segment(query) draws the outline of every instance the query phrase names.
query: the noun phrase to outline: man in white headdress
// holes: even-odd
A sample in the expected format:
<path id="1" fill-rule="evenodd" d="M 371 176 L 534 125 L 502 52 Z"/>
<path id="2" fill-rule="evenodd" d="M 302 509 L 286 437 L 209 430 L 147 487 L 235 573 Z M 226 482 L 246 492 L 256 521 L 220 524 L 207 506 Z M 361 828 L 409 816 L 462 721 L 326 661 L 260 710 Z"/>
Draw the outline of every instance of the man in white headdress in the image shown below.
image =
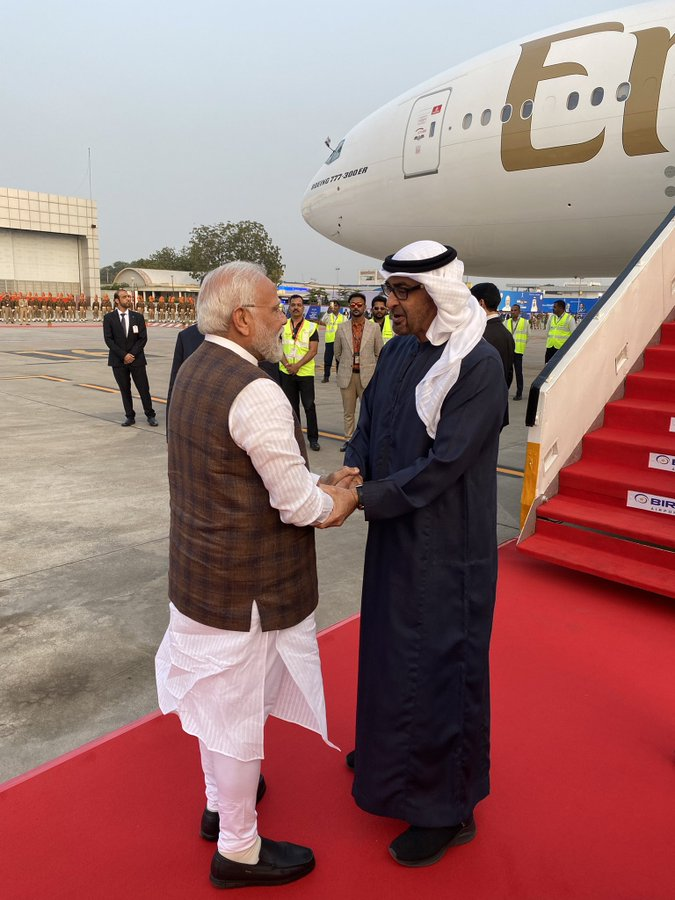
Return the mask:
<path id="1" fill-rule="evenodd" d="M 498 439 L 508 396 L 498 353 L 482 337 L 487 317 L 462 280 L 463 266 L 453 249 L 433 241 L 418 241 L 387 258 L 383 265 L 384 291 L 397 340 L 386 343 L 373 378 L 363 397 L 359 422 L 344 461 L 360 469 L 365 483 L 356 489 L 369 526 L 363 585 L 355 752 L 346 761 L 356 769 L 353 793 L 357 804 L 366 811 L 406 821 L 410 826 L 389 845 L 392 857 L 405 866 L 422 866 L 437 862 L 449 847 L 468 842 L 475 836 L 474 806 L 489 793 L 489 697 L 488 654 L 497 576 L 496 508 L 496 472 Z"/>

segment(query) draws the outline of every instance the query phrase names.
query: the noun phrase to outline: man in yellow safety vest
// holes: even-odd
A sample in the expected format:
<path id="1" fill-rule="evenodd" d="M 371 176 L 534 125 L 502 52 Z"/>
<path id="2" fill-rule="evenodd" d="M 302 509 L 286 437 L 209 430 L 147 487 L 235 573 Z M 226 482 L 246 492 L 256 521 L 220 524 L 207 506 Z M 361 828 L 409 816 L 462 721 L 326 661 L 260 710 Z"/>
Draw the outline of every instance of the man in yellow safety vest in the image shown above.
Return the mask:
<path id="1" fill-rule="evenodd" d="M 372 299 L 371 308 L 373 322 L 380 327 L 383 344 L 394 336 L 394 333 L 391 319 L 388 314 L 386 297 L 381 294 Z"/>
<path id="2" fill-rule="evenodd" d="M 300 416 L 300 400 L 304 408 L 307 422 L 307 435 L 310 448 L 314 451 L 319 451 L 317 418 L 316 414 L 314 381 L 315 373 L 315 358 L 318 348 L 319 339 L 317 325 L 304 318 L 304 307 L 302 298 L 298 295 L 292 295 L 289 299 L 290 316 L 282 332 L 282 343 L 283 353 L 279 368 L 282 388 L 299 420 Z"/>
<path id="3" fill-rule="evenodd" d="M 545 362 L 547 363 L 569 338 L 574 330 L 574 319 L 571 314 L 566 312 L 566 306 L 565 302 L 561 300 L 556 300 L 553 305 L 553 313 L 549 319 L 547 340 L 545 354 Z"/>
<path id="4" fill-rule="evenodd" d="M 328 383 L 330 379 L 330 375 L 334 356 L 334 347 L 335 337 L 338 326 L 346 320 L 346 317 L 340 313 L 340 306 L 338 301 L 333 300 L 329 302 L 327 313 L 323 317 L 321 322 L 325 327 L 324 376 L 321 383 Z"/>
<path id="5" fill-rule="evenodd" d="M 514 370 L 516 382 L 516 393 L 513 398 L 517 401 L 522 399 L 523 389 L 523 357 L 526 349 L 529 336 L 530 324 L 521 314 L 520 305 L 514 304 L 511 309 L 511 316 L 503 324 L 512 335 L 515 343 L 514 364 Z"/>

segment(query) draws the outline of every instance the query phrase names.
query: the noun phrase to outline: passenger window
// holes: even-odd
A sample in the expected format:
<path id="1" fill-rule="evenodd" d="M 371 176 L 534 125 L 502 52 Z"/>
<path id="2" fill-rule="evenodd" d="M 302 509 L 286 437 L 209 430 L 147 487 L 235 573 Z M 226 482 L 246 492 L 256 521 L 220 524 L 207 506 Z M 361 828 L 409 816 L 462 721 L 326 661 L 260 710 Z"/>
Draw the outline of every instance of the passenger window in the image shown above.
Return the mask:
<path id="1" fill-rule="evenodd" d="M 532 116 L 533 108 L 533 100 L 526 100 L 523 104 L 521 108 L 521 118 L 525 120 L 530 118 Z"/>
<path id="2" fill-rule="evenodd" d="M 573 92 L 568 95 L 567 101 L 567 110 L 573 110 L 577 108 L 579 100 L 579 92 Z"/>
<path id="3" fill-rule="evenodd" d="M 511 104 L 506 104 L 501 111 L 500 118 L 502 123 L 506 123 L 510 120 L 512 113 L 513 109 Z"/>
<path id="4" fill-rule="evenodd" d="M 616 93 L 616 97 L 617 101 L 622 102 L 626 101 L 630 95 L 631 89 L 631 85 L 627 82 L 622 82 L 618 87 Z"/>
<path id="5" fill-rule="evenodd" d="M 488 125 L 491 119 L 491 109 L 485 109 L 481 115 L 481 125 L 485 126 Z"/>
<path id="6" fill-rule="evenodd" d="M 591 97 L 591 106 L 599 106 L 602 102 L 604 98 L 604 90 L 602 87 L 598 87 L 593 90 Z"/>
<path id="7" fill-rule="evenodd" d="M 464 117 L 462 123 L 462 127 L 465 131 L 470 128 L 472 123 L 472 113 L 467 113 Z"/>

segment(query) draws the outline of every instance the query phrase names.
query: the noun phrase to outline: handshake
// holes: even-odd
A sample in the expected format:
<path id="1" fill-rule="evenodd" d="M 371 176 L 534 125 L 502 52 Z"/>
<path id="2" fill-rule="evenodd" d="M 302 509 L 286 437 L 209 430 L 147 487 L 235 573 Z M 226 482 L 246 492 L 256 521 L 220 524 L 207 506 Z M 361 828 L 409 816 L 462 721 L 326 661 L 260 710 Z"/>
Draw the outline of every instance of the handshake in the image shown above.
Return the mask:
<path id="1" fill-rule="evenodd" d="M 321 529 L 341 526 L 357 507 L 359 501 L 355 486 L 363 484 L 363 480 L 359 468 L 346 466 L 328 475 L 319 477 L 318 485 L 322 490 L 330 495 L 333 500 L 333 509 L 327 519 L 317 527 Z"/>

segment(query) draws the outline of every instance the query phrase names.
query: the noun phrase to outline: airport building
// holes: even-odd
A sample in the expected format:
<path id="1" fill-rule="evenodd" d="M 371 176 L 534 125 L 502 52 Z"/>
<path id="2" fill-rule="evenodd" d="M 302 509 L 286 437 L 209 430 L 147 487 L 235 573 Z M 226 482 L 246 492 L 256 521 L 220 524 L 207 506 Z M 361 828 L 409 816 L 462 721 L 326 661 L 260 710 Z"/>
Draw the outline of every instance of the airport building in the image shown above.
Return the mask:
<path id="1" fill-rule="evenodd" d="M 125 287 L 134 292 L 136 297 L 141 296 L 144 300 L 151 296 L 157 297 L 161 295 L 170 296 L 189 296 L 196 297 L 199 291 L 200 282 L 192 277 L 189 272 L 174 270 L 161 270 L 131 267 L 127 267 L 115 273 L 114 284 Z"/>
<path id="2" fill-rule="evenodd" d="M 92 200 L 10 188 L 0 188 L 0 292 L 19 293 L 85 294 L 88 298 L 100 293 L 98 224 L 96 203 Z"/>

